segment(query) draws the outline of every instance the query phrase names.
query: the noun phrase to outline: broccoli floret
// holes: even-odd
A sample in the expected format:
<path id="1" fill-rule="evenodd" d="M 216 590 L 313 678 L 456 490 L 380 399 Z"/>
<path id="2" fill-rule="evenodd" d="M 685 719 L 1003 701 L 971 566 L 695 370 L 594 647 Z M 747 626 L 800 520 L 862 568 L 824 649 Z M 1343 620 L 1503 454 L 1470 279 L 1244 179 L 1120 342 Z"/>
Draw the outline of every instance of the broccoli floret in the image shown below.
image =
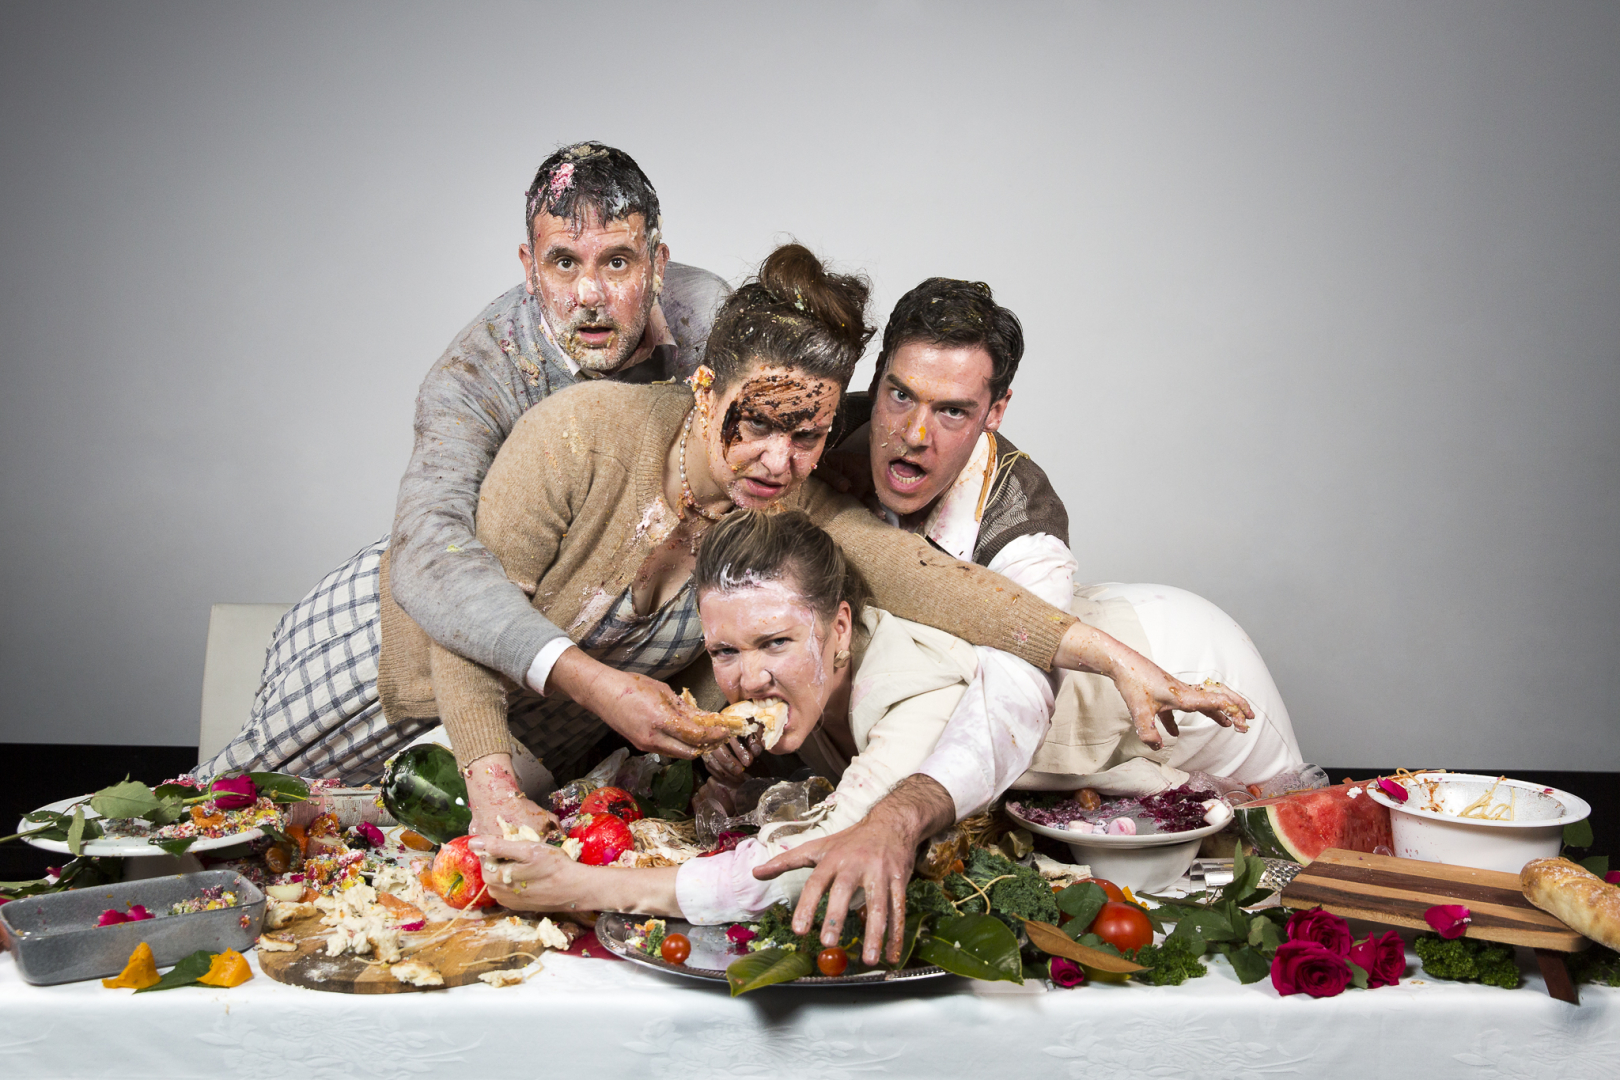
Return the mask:
<path id="1" fill-rule="evenodd" d="M 907 887 L 906 903 L 908 914 L 931 914 L 945 917 L 954 916 L 957 912 L 940 884 L 925 878 L 913 878 Z"/>
<path id="2" fill-rule="evenodd" d="M 1595 983 L 1611 986 L 1620 986 L 1620 953 L 1600 945 L 1595 945 L 1585 951 L 1566 956 L 1566 964 L 1574 984 Z"/>
<path id="3" fill-rule="evenodd" d="M 1442 939 L 1437 934 L 1427 933 L 1417 936 L 1413 944 L 1425 972 L 1433 977 L 1459 981 L 1473 981 L 1508 989 L 1517 988 L 1521 981 L 1514 950 L 1511 946 L 1464 938 Z"/>
<path id="4" fill-rule="evenodd" d="M 824 894 L 818 905 L 809 933 L 802 935 L 795 934 L 791 925 L 794 908 L 784 903 L 774 905 L 761 914 L 751 925 L 758 935 L 751 947 L 756 950 L 774 947 L 794 951 L 807 952 L 813 956 L 823 947 L 820 943 L 821 926 L 826 916 L 828 899 Z M 840 937 L 840 945 L 848 951 L 858 940 L 862 927 L 852 918 L 847 918 Z"/>
<path id="5" fill-rule="evenodd" d="M 964 873 L 948 875 L 944 883 L 945 891 L 958 900 L 957 909 L 961 914 L 982 913 L 985 909 L 981 891 L 988 895 L 992 912 L 1000 916 L 1016 929 L 1021 928 L 1020 919 L 1033 919 L 1054 924 L 1058 923 L 1059 911 L 1050 886 L 1037 871 L 1021 866 L 996 853 L 976 847 L 967 856 Z"/>
<path id="6" fill-rule="evenodd" d="M 1163 945 L 1146 945 L 1128 954 L 1128 958 L 1145 966 L 1147 970 L 1131 973 L 1131 978 L 1154 985 L 1179 985 L 1189 978 L 1201 977 L 1207 974 L 1206 966 L 1182 938 L 1168 938 Z"/>

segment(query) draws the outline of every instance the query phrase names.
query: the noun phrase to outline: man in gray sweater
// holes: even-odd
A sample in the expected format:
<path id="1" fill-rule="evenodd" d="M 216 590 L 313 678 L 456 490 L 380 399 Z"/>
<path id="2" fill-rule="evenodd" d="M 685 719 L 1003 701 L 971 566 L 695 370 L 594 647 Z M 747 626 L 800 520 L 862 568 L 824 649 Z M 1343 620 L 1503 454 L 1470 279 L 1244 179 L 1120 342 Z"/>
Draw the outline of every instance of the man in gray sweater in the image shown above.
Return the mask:
<path id="1" fill-rule="evenodd" d="M 656 191 L 629 155 L 600 143 L 584 142 L 561 148 L 540 165 L 525 203 L 526 242 L 518 249 L 526 280 L 495 300 L 459 334 L 426 376 L 416 402 L 414 450 L 402 481 L 392 535 L 369 545 L 328 576 L 282 619 L 274 634 L 248 725 L 217 755 L 193 771 L 199 777 L 246 766 L 363 783 L 377 778 L 383 761 L 429 726 L 415 721 L 389 725 L 378 702 L 379 594 L 384 586 L 422 629 L 449 649 L 539 689 L 571 641 L 508 582 L 497 560 L 476 540 L 474 519 L 479 488 L 497 451 L 524 412 L 556 390 L 591 377 L 643 382 L 685 377 L 695 369 L 727 286 L 716 274 L 668 261 Z M 648 716 L 636 741 L 650 749 L 676 749 Z"/>

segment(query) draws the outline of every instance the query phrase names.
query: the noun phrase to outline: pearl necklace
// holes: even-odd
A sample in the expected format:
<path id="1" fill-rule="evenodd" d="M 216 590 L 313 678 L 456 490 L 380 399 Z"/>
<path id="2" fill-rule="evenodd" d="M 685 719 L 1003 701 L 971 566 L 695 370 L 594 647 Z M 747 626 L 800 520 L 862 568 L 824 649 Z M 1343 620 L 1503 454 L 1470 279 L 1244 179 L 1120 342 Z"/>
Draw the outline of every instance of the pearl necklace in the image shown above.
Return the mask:
<path id="1" fill-rule="evenodd" d="M 695 411 L 695 406 L 688 414 L 683 425 L 678 460 L 683 505 L 689 506 L 701 516 L 712 523 L 718 523 L 724 515 L 712 513 L 699 504 L 688 482 L 686 464 L 687 444 Z"/>

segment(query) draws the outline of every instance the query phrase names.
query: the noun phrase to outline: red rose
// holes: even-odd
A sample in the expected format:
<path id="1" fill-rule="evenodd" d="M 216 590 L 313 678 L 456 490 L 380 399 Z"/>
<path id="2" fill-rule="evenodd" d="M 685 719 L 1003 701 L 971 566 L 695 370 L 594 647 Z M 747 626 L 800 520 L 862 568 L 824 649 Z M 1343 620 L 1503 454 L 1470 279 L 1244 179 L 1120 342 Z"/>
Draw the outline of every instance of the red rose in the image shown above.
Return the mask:
<path id="1" fill-rule="evenodd" d="M 1353 940 L 1347 921 L 1318 907 L 1291 915 L 1286 926 L 1286 936 L 1289 941 L 1301 941 L 1312 942 L 1340 957 L 1348 956 Z"/>
<path id="2" fill-rule="evenodd" d="M 209 792 L 214 795 L 213 802 L 218 809 L 229 811 L 244 809 L 253 806 L 257 798 L 257 787 L 250 776 L 244 774 L 228 777 L 221 777 L 213 781 Z"/>
<path id="3" fill-rule="evenodd" d="M 1397 984 L 1406 971 L 1406 959 L 1404 943 L 1397 932 L 1391 931 L 1381 935 L 1372 935 L 1352 945 L 1347 959 L 1365 970 L 1368 976 L 1368 988 L 1375 988 Z"/>
<path id="4" fill-rule="evenodd" d="M 1336 996 L 1342 992 L 1352 979 L 1348 964 L 1343 957 L 1312 941 L 1291 940 L 1280 944 L 1271 968 L 1271 980 L 1280 995 L 1289 995 L 1302 992 L 1316 998 Z"/>

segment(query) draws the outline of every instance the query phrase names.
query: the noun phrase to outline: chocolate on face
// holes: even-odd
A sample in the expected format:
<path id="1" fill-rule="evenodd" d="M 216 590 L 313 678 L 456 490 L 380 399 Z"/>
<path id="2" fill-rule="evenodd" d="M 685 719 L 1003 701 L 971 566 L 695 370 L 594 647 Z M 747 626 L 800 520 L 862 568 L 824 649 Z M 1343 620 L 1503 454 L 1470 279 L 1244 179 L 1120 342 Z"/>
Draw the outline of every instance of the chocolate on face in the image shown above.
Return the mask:
<path id="1" fill-rule="evenodd" d="M 708 451 L 711 474 L 736 505 L 755 508 L 767 506 L 807 479 L 818 461 L 841 394 L 841 383 L 784 367 L 756 368 L 728 398 L 722 393 L 712 407 L 721 412 L 718 428 L 709 429 Z"/>
<path id="2" fill-rule="evenodd" d="M 722 443 L 727 455 L 743 437 L 743 422 L 773 431 L 790 433 L 813 426 L 825 402 L 827 384 L 825 380 L 808 380 L 797 373 L 758 374 L 746 380 L 726 412 L 722 425 Z"/>

